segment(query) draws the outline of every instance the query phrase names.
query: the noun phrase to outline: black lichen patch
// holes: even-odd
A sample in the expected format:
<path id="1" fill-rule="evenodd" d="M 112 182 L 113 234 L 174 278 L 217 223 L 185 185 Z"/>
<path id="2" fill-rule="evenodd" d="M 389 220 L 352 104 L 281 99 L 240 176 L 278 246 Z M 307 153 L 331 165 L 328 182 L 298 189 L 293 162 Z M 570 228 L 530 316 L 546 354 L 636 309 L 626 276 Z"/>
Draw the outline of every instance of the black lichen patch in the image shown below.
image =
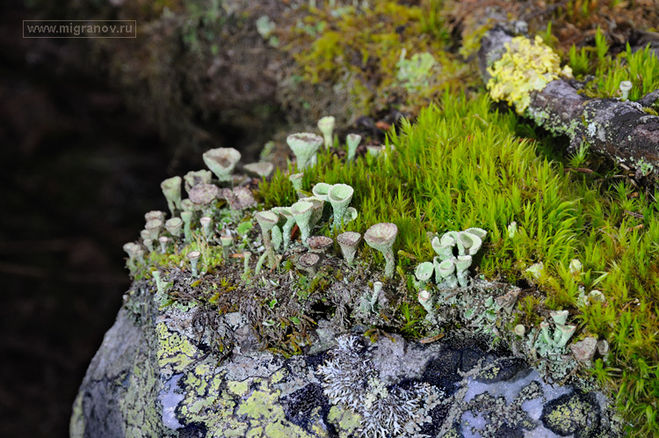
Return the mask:
<path id="1" fill-rule="evenodd" d="M 323 392 L 322 387 L 316 383 L 311 383 L 300 389 L 281 399 L 281 401 L 284 407 L 287 420 L 311 432 L 310 426 L 312 422 L 314 410 L 318 409 L 321 416 L 331 437 L 338 436 L 334 426 L 329 422 L 327 418 L 330 408 L 329 401 Z"/>
<path id="2" fill-rule="evenodd" d="M 503 381 L 507 381 L 518 377 L 522 377 L 529 374 L 531 370 L 523 359 L 519 358 L 500 358 L 482 370 L 475 380 L 486 383 L 493 383 Z"/>
<path id="3" fill-rule="evenodd" d="M 578 392 L 564 395 L 547 403 L 543 409 L 541 420 L 544 425 L 553 432 L 562 436 L 574 434 L 575 438 L 588 438 L 595 437 L 600 427 L 600 409 L 593 393 L 585 394 Z"/>
<path id="4" fill-rule="evenodd" d="M 448 414 L 451 405 L 446 404 L 442 404 L 430 410 L 428 414 L 431 418 L 431 422 L 423 424 L 419 432 L 420 435 L 437 436 Z"/>
<path id="5" fill-rule="evenodd" d="M 422 381 L 426 382 L 443 390 L 448 395 L 453 394 L 456 389 L 455 385 L 461 378 L 457 372 L 459 366 L 461 362 L 461 352 L 457 350 L 447 349 L 428 362 L 422 376 Z"/>
<path id="6" fill-rule="evenodd" d="M 179 438 L 204 438 L 207 434 L 207 430 L 205 425 L 200 423 L 193 423 L 187 425 L 183 428 L 179 430 Z"/>
<path id="7" fill-rule="evenodd" d="M 327 358 L 327 351 L 323 351 L 323 352 L 317 354 L 306 356 L 304 358 L 306 365 L 311 369 L 316 369 L 318 365 L 322 364 Z"/>
<path id="8" fill-rule="evenodd" d="M 524 438 L 524 431 L 519 428 L 514 428 L 508 425 L 504 425 L 500 428 L 499 428 L 493 438 Z"/>

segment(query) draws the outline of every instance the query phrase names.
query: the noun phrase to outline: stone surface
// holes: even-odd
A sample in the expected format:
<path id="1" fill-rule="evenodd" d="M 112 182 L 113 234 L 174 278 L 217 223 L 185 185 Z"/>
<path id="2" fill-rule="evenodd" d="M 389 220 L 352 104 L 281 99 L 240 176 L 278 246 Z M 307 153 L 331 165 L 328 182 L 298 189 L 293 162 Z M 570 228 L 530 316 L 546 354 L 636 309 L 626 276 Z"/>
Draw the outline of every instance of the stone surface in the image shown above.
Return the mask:
<path id="1" fill-rule="evenodd" d="M 584 362 L 588 362 L 592 360 L 594 356 L 597 349 L 598 342 L 596 338 L 592 337 L 587 337 L 569 346 L 575 358 L 579 361 Z"/>
<path id="2" fill-rule="evenodd" d="M 74 404 L 71 426 L 71 437 L 357 437 L 458 437 L 550 437 L 572 435 L 583 437 L 613 437 L 602 396 L 592 393 L 584 394 L 569 386 L 558 387 L 544 383 L 537 372 L 521 359 L 500 351 L 489 351 L 487 345 L 475 339 L 458 339 L 427 344 L 406 341 L 398 335 L 383 334 L 373 343 L 356 329 L 349 333 L 337 333 L 326 321 L 319 324 L 317 341 L 324 347 L 288 359 L 260 349 L 256 333 L 239 311 L 222 315 L 213 327 L 196 323 L 201 310 L 194 305 L 172 304 L 145 286 L 137 283 L 90 365 Z"/>

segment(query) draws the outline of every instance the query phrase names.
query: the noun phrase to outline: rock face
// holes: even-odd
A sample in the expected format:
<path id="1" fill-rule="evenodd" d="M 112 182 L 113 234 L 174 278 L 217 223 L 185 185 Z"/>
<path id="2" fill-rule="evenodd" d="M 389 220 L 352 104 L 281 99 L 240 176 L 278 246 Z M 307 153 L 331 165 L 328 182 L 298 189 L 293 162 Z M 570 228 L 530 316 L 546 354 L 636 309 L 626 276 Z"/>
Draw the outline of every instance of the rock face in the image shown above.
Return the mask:
<path id="1" fill-rule="evenodd" d="M 286 358 L 259 349 L 256 334 L 239 312 L 222 315 L 216 325 L 201 324 L 197 308 L 168 302 L 144 286 L 130 296 L 91 363 L 74 404 L 71 426 L 71 437 L 406 437 L 545 437 L 566 436 L 593 437 L 615 437 L 603 395 L 543 383 L 539 375 L 522 360 L 500 351 L 487 351 L 486 344 L 466 339 L 425 344 L 408 342 L 398 335 L 381 334 L 375 343 L 362 335 L 357 327 L 350 333 L 335 333 L 329 323 L 320 322 L 315 341 L 304 355 Z"/>

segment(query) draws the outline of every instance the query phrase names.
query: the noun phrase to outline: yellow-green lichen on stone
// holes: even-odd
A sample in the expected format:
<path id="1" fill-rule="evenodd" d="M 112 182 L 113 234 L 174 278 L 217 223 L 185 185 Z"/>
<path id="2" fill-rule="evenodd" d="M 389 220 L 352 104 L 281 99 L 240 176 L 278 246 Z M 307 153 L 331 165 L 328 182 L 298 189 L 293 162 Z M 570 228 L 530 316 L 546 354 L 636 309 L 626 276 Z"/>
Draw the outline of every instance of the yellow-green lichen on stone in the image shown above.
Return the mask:
<path id="1" fill-rule="evenodd" d="M 362 417 L 358 414 L 348 409 L 346 409 L 339 405 L 335 405 L 330 408 L 328 415 L 328 421 L 336 426 L 340 437 L 347 437 L 358 428 L 361 424 Z"/>
<path id="2" fill-rule="evenodd" d="M 227 382 L 227 386 L 228 390 L 234 394 L 242 397 L 247 393 L 249 389 L 249 385 L 247 380 L 243 381 L 231 381 Z"/>
<path id="3" fill-rule="evenodd" d="M 487 84 L 488 89 L 493 100 L 498 101 L 503 100 L 514 106 L 518 114 L 523 114 L 530 102 L 530 92 L 543 90 L 549 82 L 558 79 L 560 75 L 572 77 L 570 66 L 560 67 L 560 57 L 537 36 L 534 41 L 519 35 L 506 44 L 506 53 L 487 70 L 491 77 Z"/>
<path id="4" fill-rule="evenodd" d="M 169 330 L 167 326 L 164 322 L 160 322 L 156 325 L 156 329 L 158 344 L 158 363 L 161 368 L 170 365 L 173 372 L 177 373 L 182 371 L 199 356 L 199 350 L 188 339 L 175 332 Z"/>

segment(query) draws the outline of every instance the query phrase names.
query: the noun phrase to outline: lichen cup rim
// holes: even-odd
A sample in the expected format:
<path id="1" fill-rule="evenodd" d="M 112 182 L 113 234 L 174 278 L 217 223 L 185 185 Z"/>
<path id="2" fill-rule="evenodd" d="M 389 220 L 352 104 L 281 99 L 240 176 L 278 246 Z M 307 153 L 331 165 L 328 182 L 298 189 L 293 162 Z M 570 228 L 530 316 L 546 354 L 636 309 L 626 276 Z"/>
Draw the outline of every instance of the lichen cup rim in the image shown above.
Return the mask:
<path id="1" fill-rule="evenodd" d="M 219 189 L 216 185 L 212 184 L 198 184 L 192 187 L 189 192 L 189 198 L 192 203 L 197 206 L 202 205 L 206 205 L 210 203 L 218 197 L 219 193 Z"/>
<path id="2" fill-rule="evenodd" d="M 328 199 L 328 196 L 330 191 L 333 186 L 330 184 L 322 182 L 319 182 L 312 187 L 312 191 L 313 195 L 320 199 L 324 201 Z"/>
<path id="3" fill-rule="evenodd" d="M 311 211 L 314 205 L 310 202 L 305 200 L 299 200 L 289 207 L 290 211 L 293 216 L 306 214 L 307 212 Z"/>
<path id="4" fill-rule="evenodd" d="M 360 233 L 353 231 L 346 231 L 346 232 L 339 234 L 336 239 L 340 245 L 355 246 L 359 243 L 362 237 Z"/>
<path id="5" fill-rule="evenodd" d="M 415 274 L 416 278 L 420 281 L 425 281 L 429 280 L 432 276 L 435 268 L 433 262 L 422 262 L 417 266 L 415 270 Z"/>
<path id="6" fill-rule="evenodd" d="M 222 181 L 225 181 L 229 177 L 236 165 L 240 160 L 241 156 L 240 152 L 234 148 L 216 148 L 208 150 L 202 154 L 202 158 L 207 167 Z"/>
<path id="7" fill-rule="evenodd" d="M 303 254 L 298 257 L 298 263 L 302 264 L 305 267 L 309 268 L 314 266 L 320 261 L 320 257 L 317 253 L 308 252 Z M 311 260 L 306 260 L 309 259 Z"/>
<path id="8" fill-rule="evenodd" d="M 274 227 L 278 223 L 279 217 L 275 212 L 268 210 L 264 211 L 261 211 L 254 214 L 255 219 L 256 219 L 260 226 L 264 231 L 268 231 Z"/>
<path id="9" fill-rule="evenodd" d="M 384 249 L 392 246 L 398 233 L 398 228 L 394 223 L 385 222 L 372 225 L 364 234 L 364 239 L 368 245 L 376 249 Z"/>
<path id="10" fill-rule="evenodd" d="M 336 183 L 338 184 L 331 185 L 327 194 L 328 199 L 330 203 L 337 202 L 344 202 L 349 199 L 351 200 L 354 193 L 354 188 L 348 184 L 340 183 Z"/>
<path id="11" fill-rule="evenodd" d="M 309 248 L 313 251 L 324 251 L 335 242 L 330 237 L 317 235 L 318 236 L 310 236 L 307 240 L 307 244 Z"/>
<path id="12" fill-rule="evenodd" d="M 307 153 L 310 155 L 317 151 L 323 143 L 323 138 L 313 133 L 305 132 L 300 132 L 298 133 L 294 133 L 287 136 L 287 143 L 296 156 L 300 153 Z"/>

